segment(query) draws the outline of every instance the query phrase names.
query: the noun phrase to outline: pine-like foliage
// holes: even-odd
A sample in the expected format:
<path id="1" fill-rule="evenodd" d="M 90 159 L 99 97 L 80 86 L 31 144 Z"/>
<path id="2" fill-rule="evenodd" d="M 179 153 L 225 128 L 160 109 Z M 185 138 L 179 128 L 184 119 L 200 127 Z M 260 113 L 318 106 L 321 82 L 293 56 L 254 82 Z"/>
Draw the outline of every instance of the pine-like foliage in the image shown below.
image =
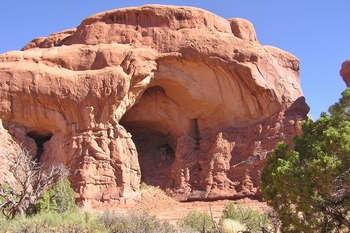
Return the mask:
<path id="1" fill-rule="evenodd" d="M 37 203 L 37 209 L 41 212 L 52 212 L 62 213 L 68 211 L 74 211 L 76 210 L 75 199 L 75 194 L 73 189 L 71 188 L 69 180 L 67 178 L 63 178 L 58 180 L 58 181 L 51 189 L 44 192 L 42 198 Z"/>
<path id="2" fill-rule="evenodd" d="M 314 123 L 311 119 L 302 123 L 303 135 L 294 137 L 294 150 L 291 150 L 286 143 L 279 143 L 273 153 L 267 160 L 266 165 L 261 173 L 262 189 L 263 195 L 267 202 L 277 213 L 282 223 L 282 232 L 350 232 L 350 218 L 349 214 L 350 198 L 350 89 L 346 89 L 342 94 L 342 98 L 329 108 L 329 113 L 322 113 L 320 118 Z"/>

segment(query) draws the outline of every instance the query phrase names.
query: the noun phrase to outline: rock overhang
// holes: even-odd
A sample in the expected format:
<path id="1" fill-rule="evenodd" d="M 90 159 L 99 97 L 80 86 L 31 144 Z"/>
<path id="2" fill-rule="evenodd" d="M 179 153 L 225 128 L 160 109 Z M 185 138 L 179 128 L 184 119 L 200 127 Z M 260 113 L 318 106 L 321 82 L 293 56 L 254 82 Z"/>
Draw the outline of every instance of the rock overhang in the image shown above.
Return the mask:
<path id="1" fill-rule="evenodd" d="M 300 121 L 307 118 L 308 107 L 304 100 L 299 81 L 299 61 L 293 55 L 273 47 L 259 45 L 253 26 L 248 21 L 241 19 L 226 20 L 209 12 L 196 8 L 168 6 L 148 5 L 140 7 L 121 9 L 97 14 L 86 18 L 78 28 L 53 34 L 46 38 L 35 39 L 20 51 L 0 55 L 1 94 L 1 118 L 7 126 L 20 128 L 24 136 L 34 129 L 38 132 L 51 132 L 54 138 L 44 144 L 43 161 L 64 162 L 72 171 L 71 180 L 80 200 L 99 201 L 100 193 L 104 193 L 103 198 L 121 203 L 138 198 L 138 184 L 141 178 L 137 153 L 131 137 L 121 125 L 133 134 L 134 141 L 141 146 L 147 161 L 153 160 L 150 164 L 140 166 L 150 178 L 153 173 L 141 167 L 149 166 L 162 171 L 156 174 L 166 181 L 158 184 L 178 200 L 233 197 L 259 195 L 258 172 L 264 162 L 264 156 L 281 140 L 291 141 L 293 135 L 300 132 Z M 148 138 L 137 136 L 144 134 L 154 139 L 148 148 L 143 141 Z M 85 173 L 89 169 L 94 172 L 94 176 Z M 156 154 L 155 158 L 146 156 L 152 152 Z"/>

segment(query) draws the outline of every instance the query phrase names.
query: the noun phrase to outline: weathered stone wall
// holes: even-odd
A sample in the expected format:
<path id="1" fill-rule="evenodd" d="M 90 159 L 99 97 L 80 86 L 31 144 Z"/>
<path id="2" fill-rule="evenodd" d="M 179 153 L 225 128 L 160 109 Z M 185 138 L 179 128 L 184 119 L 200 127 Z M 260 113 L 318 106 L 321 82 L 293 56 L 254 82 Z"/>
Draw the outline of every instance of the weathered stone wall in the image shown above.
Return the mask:
<path id="1" fill-rule="evenodd" d="M 33 156 L 40 154 L 40 159 L 47 166 L 59 163 L 67 165 L 71 172 L 70 179 L 77 196 L 78 203 L 96 206 L 110 206 L 131 203 L 140 199 L 138 184 L 142 181 L 159 186 L 176 199 L 184 201 L 189 200 L 253 197 L 260 197 L 259 174 L 266 158 L 278 141 L 284 140 L 290 143 L 293 135 L 301 133 L 300 121 L 307 118 L 308 108 L 302 93 L 299 80 L 299 61 L 293 55 L 273 47 L 260 45 L 252 25 L 248 21 L 241 19 L 226 20 L 209 12 L 197 8 L 151 5 L 141 7 L 120 9 L 101 13 L 88 17 L 77 28 L 53 34 L 46 38 L 36 38 L 21 50 L 0 54 L 0 116 L 5 133 L 19 143 L 23 141 L 30 142 L 28 146 L 36 150 Z"/>

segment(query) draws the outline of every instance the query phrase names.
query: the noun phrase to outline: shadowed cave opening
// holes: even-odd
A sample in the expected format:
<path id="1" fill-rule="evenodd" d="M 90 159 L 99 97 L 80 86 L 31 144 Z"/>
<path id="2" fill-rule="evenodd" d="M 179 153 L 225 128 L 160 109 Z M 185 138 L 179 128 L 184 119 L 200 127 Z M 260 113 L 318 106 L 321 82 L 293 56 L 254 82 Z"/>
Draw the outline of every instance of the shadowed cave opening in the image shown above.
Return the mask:
<path id="1" fill-rule="evenodd" d="M 176 145 L 175 140 L 165 122 L 169 121 L 159 108 L 161 104 L 168 101 L 167 96 L 163 88 L 156 86 L 146 89 L 141 98 L 123 117 L 120 121 L 120 124 L 132 135 L 132 139 L 135 144 L 138 154 L 138 158 L 141 171 L 141 181 L 148 185 L 157 186 L 164 190 L 170 178 L 170 170 L 175 158 L 175 151 Z"/>
<path id="2" fill-rule="evenodd" d="M 44 151 L 44 143 L 50 140 L 52 136 L 52 132 L 48 131 L 38 131 L 32 130 L 27 133 L 27 136 L 33 139 L 34 139 L 35 142 L 37 146 L 37 153 L 35 157 L 36 161 L 40 161 L 40 158 Z"/>
<path id="3" fill-rule="evenodd" d="M 172 136 L 162 130 L 159 130 L 160 126 L 159 123 L 153 122 L 121 122 L 128 132 L 132 134 L 132 139 L 136 146 L 138 154 L 138 158 L 141 171 L 141 181 L 149 185 L 154 186 L 158 186 L 164 190 L 169 179 L 171 166 L 175 159 L 174 145 Z"/>

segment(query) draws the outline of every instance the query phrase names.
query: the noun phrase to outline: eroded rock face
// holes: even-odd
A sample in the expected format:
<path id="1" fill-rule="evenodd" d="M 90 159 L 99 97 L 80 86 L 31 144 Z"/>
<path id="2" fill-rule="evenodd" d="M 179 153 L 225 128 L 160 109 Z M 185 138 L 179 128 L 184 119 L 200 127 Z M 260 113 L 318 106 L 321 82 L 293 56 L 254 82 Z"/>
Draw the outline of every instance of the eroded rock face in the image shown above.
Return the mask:
<path id="1" fill-rule="evenodd" d="M 292 136 L 301 133 L 300 121 L 307 118 L 308 108 L 302 93 L 299 80 L 299 61 L 293 55 L 273 47 L 260 45 L 252 24 L 242 19 L 227 20 L 198 8 L 150 5 L 140 7 L 120 9 L 101 13 L 88 17 L 75 29 L 53 34 L 46 38 L 35 39 L 19 51 L 10 52 L 0 55 L 0 114 L 4 133 L 19 143 L 24 140 L 45 165 L 61 163 L 67 165 L 71 172 L 70 179 L 80 204 L 90 204 L 94 207 L 120 205 L 140 200 L 139 183 L 143 181 L 148 184 L 159 186 L 175 199 L 184 201 L 210 199 L 252 197 L 260 197 L 259 174 L 266 158 L 279 141 L 291 142 Z"/>
<path id="2" fill-rule="evenodd" d="M 345 61 L 344 61 L 341 67 L 340 74 L 346 84 L 347 88 L 348 87 L 350 86 L 350 59 L 349 59 Z"/>

